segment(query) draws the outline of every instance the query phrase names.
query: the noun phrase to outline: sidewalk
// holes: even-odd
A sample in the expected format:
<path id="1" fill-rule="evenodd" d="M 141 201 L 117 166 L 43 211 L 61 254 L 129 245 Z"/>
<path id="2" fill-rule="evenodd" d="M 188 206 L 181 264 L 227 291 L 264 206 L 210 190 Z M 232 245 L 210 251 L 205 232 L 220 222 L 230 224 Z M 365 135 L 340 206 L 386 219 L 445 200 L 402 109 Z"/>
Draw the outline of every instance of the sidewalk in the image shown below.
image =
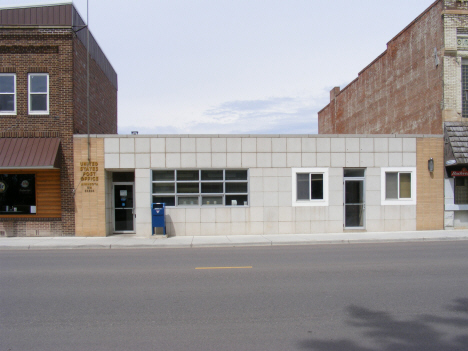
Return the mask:
<path id="1" fill-rule="evenodd" d="M 423 241 L 468 240 L 468 230 L 441 230 L 436 231 L 388 232 L 357 232 L 329 234 L 298 234 L 276 235 L 230 235 L 208 236 L 178 236 L 166 238 L 162 237 L 138 237 L 134 235 L 117 235 L 106 237 L 10 237 L 0 238 L 0 250 L 59 249 L 114 249 L 137 248 L 185 248 L 208 247 L 236 247 L 259 246 L 294 245 L 308 245 L 330 243 L 340 244 L 374 242 L 402 242 Z"/>

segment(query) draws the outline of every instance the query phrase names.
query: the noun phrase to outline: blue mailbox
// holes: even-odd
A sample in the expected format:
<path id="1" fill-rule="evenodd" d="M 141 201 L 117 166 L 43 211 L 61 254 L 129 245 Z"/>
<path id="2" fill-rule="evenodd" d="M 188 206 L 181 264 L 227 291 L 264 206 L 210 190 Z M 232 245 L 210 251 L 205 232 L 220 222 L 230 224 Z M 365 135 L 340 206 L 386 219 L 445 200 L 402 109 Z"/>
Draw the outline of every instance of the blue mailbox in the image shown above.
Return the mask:
<path id="1" fill-rule="evenodd" d="M 152 235 L 154 235 L 155 229 L 157 227 L 163 227 L 163 232 L 165 236 L 166 234 L 165 212 L 165 204 L 163 203 L 153 203 L 152 206 Z"/>

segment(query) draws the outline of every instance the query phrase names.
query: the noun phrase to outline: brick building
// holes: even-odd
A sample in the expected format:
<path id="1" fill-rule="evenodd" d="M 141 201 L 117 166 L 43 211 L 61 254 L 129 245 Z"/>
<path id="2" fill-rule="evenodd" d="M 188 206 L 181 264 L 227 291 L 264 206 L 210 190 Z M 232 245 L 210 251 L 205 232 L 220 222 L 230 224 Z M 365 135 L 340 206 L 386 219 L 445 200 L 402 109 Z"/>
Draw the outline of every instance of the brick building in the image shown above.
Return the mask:
<path id="1" fill-rule="evenodd" d="M 75 235 L 75 192 L 73 154 L 73 134 L 84 134 L 88 133 L 87 94 L 87 27 L 70 0 L 59 3 L 10 8 L 0 8 L 0 236 L 38 236 Z M 90 32 L 89 41 L 90 66 L 89 107 L 89 133 L 117 134 L 117 74 Z"/>
<path id="2" fill-rule="evenodd" d="M 439 191 L 444 191 L 444 203 L 432 206 L 445 206 L 444 228 L 468 227 L 468 180 L 463 169 L 468 167 L 466 149 L 468 145 L 468 52 L 468 2 L 459 0 L 437 0 L 405 28 L 386 44 L 388 49 L 361 71 L 356 79 L 342 89 L 336 87 L 330 91 L 330 103 L 318 113 L 319 133 L 331 134 L 445 134 L 445 147 L 436 154 L 445 159 L 445 186 Z"/>

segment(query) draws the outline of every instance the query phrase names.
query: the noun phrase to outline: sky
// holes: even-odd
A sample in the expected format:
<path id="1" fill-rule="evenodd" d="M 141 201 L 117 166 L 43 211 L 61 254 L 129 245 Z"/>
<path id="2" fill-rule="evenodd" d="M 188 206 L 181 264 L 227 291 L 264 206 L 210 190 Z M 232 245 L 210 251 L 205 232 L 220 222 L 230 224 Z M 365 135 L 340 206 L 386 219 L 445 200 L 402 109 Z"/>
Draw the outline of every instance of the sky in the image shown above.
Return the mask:
<path id="1" fill-rule="evenodd" d="M 388 42 L 431 4 L 434 0 L 177 0 L 89 0 L 89 28 L 118 74 L 118 134 L 129 134 L 131 130 L 143 134 L 317 134 L 317 112 L 329 103 L 329 90 L 336 86 L 343 88 L 357 77 L 358 73 L 384 51 Z M 0 6 L 43 3 L 49 0 L 0 0 Z M 73 0 L 82 17 L 86 20 L 87 0 Z"/>

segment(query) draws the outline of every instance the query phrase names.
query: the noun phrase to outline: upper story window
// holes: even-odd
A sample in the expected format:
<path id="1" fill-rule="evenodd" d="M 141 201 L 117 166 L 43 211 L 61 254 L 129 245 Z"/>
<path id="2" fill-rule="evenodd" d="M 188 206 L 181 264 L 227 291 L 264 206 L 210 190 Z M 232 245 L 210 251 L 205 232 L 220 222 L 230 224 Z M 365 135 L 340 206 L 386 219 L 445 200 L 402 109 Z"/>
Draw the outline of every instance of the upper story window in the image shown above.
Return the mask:
<path id="1" fill-rule="evenodd" d="M 411 205 L 416 204 L 416 169 L 412 167 L 403 167 L 399 168 L 381 168 L 381 189 L 382 205 Z"/>
<path id="2" fill-rule="evenodd" d="M 49 75 L 46 73 L 30 73 L 28 79 L 28 114 L 49 114 Z"/>
<path id="3" fill-rule="evenodd" d="M 7 114 L 16 114 L 16 74 L 0 74 L 0 114 L 4 115 Z"/>
<path id="4" fill-rule="evenodd" d="M 324 168 L 292 168 L 292 177 L 293 181 L 292 186 L 292 200 L 293 206 L 328 206 L 328 169 Z"/>
<path id="5" fill-rule="evenodd" d="M 461 71 L 462 79 L 462 117 L 468 117 L 468 60 L 464 59 L 462 61 L 462 73 Z"/>
<path id="6" fill-rule="evenodd" d="M 168 206 L 248 206 L 248 170 L 209 170 L 152 170 L 152 191 L 153 203 L 164 203 Z"/>

